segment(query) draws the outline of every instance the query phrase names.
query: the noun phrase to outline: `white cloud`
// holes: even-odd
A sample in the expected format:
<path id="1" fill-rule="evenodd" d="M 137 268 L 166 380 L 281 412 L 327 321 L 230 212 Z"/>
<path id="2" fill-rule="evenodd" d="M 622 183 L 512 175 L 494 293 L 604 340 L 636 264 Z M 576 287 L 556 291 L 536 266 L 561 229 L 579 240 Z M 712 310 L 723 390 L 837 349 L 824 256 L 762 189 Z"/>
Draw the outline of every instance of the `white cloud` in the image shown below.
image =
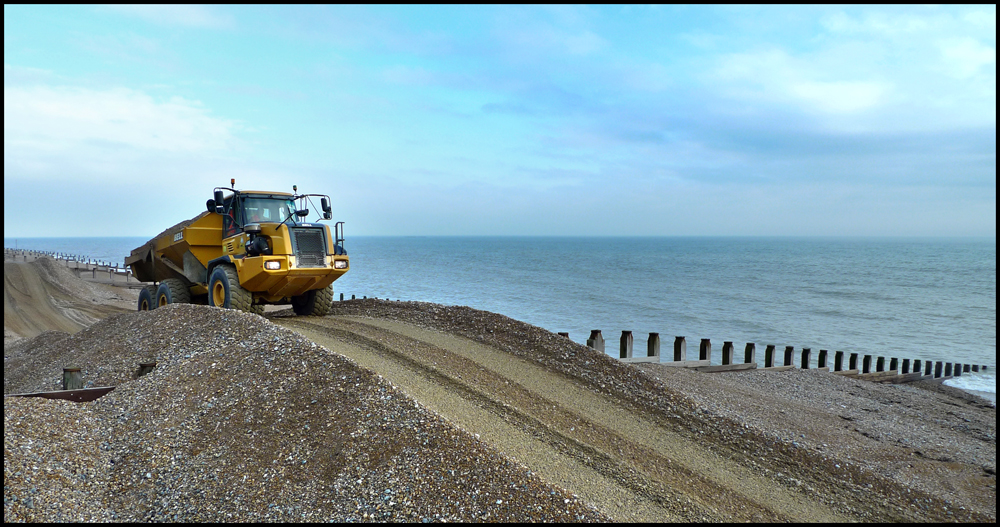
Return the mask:
<path id="1" fill-rule="evenodd" d="M 230 15 L 219 12 L 215 9 L 204 5 L 156 4 L 144 4 L 142 5 L 124 5 L 106 6 L 106 8 L 125 14 L 160 24 L 207 28 L 227 28 L 234 26 L 234 20 Z"/>
<path id="2" fill-rule="evenodd" d="M 802 115 L 812 120 L 822 129 L 840 132 L 911 132 L 995 126 L 995 48 L 984 38 L 947 36 L 935 37 L 920 33 L 904 39 L 886 40 L 874 39 L 829 41 L 810 49 L 785 49 L 776 47 L 722 55 L 715 62 L 715 69 L 704 82 L 719 95 L 719 100 L 746 113 L 770 114 L 777 112 Z"/>
<path id="3" fill-rule="evenodd" d="M 519 61 L 532 60 L 539 61 L 546 58 L 563 56 L 580 57 L 587 57 L 609 48 L 609 42 L 603 37 L 591 30 L 587 21 L 587 9 L 570 8 L 542 9 L 549 15 L 539 18 L 533 10 L 528 11 L 517 9 L 504 11 L 504 14 L 496 19 L 495 36 L 497 41 L 510 55 Z M 553 20 L 544 20 L 549 17 Z"/>
<path id="4" fill-rule="evenodd" d="M 606 41 L 596 34 L 590 31 L 584 31 L 577 34 L 567 34 L 557 38 L 561 38 L 564 46 L 569 53 L 577 55 L 587 55 L 601 49 L 606 46 Z"/>
<path id="5" fill-rule="evenodd" d="M 955 76 L 960 79 L 966 79 L 975 75 L 985 66 L 993 65 L 995 68 L 996 58 L 996 51 L 994 47 L 984 45 L 972 38 L 967 37 L 943 41 L 939 45 L 946 67 Z"/>
<path id="6" fill-rule="evenodd" d="M 875 107 L 888 90 L 886 85 L 878 82 L 850 81 L 820 82 L 816 81 L 793 82 L 787 86 L 788 93 L 807 103 L 812 107 L 826 113 L 834 114 L 853 113 L 862 111 Z"/>
<path id="7" fill-rule="evenodd" d="M 388 83 L 406 85 L 428 85 L 434 83 L 436 75 L 424 68 L 418 67 L 412 67 L 401 65 L 396 65 L 382 70 L 383 79 Z"/>
<path id="8" fill-rule="evenodd" d="M 733 54 L 723 57 L 715 77 L 721 81 L 722 91 L 736 98 L 772 104 L 795 105 L 799 110 L 814 114 L 837 115 L 860 113 L 877 107 L 892 88 L 888 83 L 878 80 L 836 79 L 837 76 L 846 76 L 846 72 L 839 72 L 807 60 L 793 56 L 782 50 L 774 49 L 758 52 Z"/>
<path id="9" fill-rule="evenodd" d="M 225 149 L 231 141 L 234 123 L 210 116 L 208 111 L 197 102 L 175 97 L 165 101 L 157 101 L 142 92 L 122 88 L 100 91 L 81 88 L 21 87 L 4 87 L 4 134 L 5 150 L 9 145 L 21 148 L 26 146 L 82 144 L 95 141 L 116 144 L 134 148 L 176 152 L 200 152 Z"/>
<path id="10" fill-rule="evenodd" d="M 910 15 L 901 15 L 889 13 L 869 13 L 862 18 L 856 19 L 842 12 L 838 12 L 823 17 L 820 22 L 828 31 L 839 33 L 864 33 L 888 37 L 911 34 L 926 31 L 934 24 L 930 18 Z"/>
<path id="11" fill-rule="evenodd" d="M 236 123 L 215 117 L 198 102 L 176 97 L 165 100 L 157 100 L 142 92 L 121 88 L 102 90 L 82 88 L 35 86 L 26 87 L 4 86 L 4 136 L 5 178 L 64 179 L 83 175 L 108 180 L 134 179 L 138 174 L 163 171 L 170 164 L 191 164 L 192 159 L 224 155 L 237 145 L 233 133 Z"/>
<path id="12" fill-rule="evenodd" d="M 51 70 L 29 67 L 18 66 L 4 63 L 4 85 L 12 85 L 55 81 L 58 77 Z"/>

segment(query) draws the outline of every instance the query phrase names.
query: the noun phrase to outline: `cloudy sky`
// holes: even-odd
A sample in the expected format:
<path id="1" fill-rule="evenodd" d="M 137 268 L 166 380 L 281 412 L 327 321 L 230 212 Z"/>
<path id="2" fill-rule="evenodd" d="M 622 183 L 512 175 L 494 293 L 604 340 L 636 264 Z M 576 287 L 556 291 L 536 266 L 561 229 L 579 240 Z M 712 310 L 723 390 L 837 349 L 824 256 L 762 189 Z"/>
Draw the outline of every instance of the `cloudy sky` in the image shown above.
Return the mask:
<path id="1" fill-rule="evenodd" d="M 4 236 L 148 236 L 201 211 L 215 186 L 292 190 L 330 194 L 349 235 L 808 235 L 995 236 L 996 232 L 996 7 L 388 7 L 4 6 Z"/>

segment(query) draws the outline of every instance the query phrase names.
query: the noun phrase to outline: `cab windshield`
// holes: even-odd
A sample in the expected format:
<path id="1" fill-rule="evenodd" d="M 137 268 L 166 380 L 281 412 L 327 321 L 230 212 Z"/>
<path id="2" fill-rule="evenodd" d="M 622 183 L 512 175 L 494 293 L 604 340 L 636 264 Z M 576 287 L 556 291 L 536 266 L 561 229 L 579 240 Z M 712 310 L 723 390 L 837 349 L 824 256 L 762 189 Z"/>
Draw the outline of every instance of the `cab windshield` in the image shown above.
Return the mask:
<path id="1" fill-rule="evenodd" d="M 293 199 L 248 197 L 243 200 L 243 210 L 245 223 L 280 222 L 290 218 L 291 222 L 296 222 L 298 218 L 294 214 L 296 209 Z"/>

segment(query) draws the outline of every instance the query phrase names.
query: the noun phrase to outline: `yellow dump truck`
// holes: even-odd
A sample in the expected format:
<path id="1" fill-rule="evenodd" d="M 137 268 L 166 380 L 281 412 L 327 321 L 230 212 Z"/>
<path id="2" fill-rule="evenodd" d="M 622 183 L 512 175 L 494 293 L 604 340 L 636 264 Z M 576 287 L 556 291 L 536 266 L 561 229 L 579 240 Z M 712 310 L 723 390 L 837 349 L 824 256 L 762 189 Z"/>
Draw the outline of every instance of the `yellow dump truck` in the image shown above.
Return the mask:
<path id="1" fill-rule="evenodd" d="M 198 303 L 262 314 L 265 304 L 291 304 L 297 315 L 324 315 L 330 310 L 333 298 L 332 283 L 349 270 L 349 259 L 344 249 L 343 222 L 335 223 L 332 232 L 328 224 L 306 221 L 314 198 L 322 203 L 319 213 L 324 220 L 332 219 L 330 200 L 327 195 L 238 190 L 218 186 L 207 203 L 207 211 L 168 229 L 133 251 L 125 261 L 138 281 L 155 282 L 141 291 L 138 306 L 139 311 L 148 310 L 171 303 Z"/>

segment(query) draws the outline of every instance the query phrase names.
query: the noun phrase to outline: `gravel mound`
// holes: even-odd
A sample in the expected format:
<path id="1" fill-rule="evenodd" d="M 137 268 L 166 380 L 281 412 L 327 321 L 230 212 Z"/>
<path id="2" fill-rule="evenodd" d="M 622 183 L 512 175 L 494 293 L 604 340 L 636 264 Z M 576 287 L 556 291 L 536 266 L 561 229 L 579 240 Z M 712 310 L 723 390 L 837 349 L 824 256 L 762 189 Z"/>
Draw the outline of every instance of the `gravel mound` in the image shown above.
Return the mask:
<path id="1" fill-rule="evenodd" d="M 5 470 L 4 515 L 6 521 L 540 521 L 599 521 L 608 519 L 560 489 L 546 485 L 524 467 L 426 410 L 370 371 L 256 315 L 192 305 L 172 305 L 150 312 L 115 315 L 71 336 L 43 335 L 20 344 L 5 360 L 5 393 L 52 389 L 65 364 L 79 365 L 88 386 L 116 385 L 115 391 L 91 404 L 5 397 Z M 155 358 L 158 367 L 151 373 L 134 380 L 137 364 Z"/>
<path id="2" fill-rule="evenodd" d="M 996 511 L 996 409 L 990 402 L 971 396 L 955 397 L 936 385 L 927 390 L 914 385 L 889 385 L 851 379 L 817 371 L 757 371 L 708 374 L 654 365 L 635 367 L 542 329 L 501 315 L 465 307 L 368 299 L 336 302 L 330 314 L 392 319 L 467 337 L 537 363 L 569 377 L 603 395 L 633 405 L 637 413 L 667 417 L 679 433 L 685 431 L 709 449 L 730 453 L 736 459 L 757 466 L 762 473 L 811 493 L 825 494 L 834 502 L 851 503 L 860 518 L 995 521 Z"/>

